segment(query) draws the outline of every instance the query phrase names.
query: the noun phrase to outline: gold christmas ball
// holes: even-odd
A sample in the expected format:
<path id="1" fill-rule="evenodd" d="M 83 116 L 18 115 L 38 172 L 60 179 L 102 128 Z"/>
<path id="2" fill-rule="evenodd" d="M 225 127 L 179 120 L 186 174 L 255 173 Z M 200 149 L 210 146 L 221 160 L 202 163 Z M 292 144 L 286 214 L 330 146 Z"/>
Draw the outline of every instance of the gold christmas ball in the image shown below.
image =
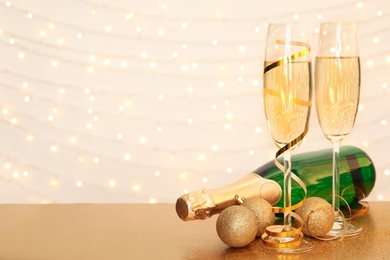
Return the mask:
<path id="1" fill-rule="evenodd" d="M 256 236 L 259 237 L 265 232 L 266 228 L 267 227 L 274 224 L 275 220 L 275 215 L 272 211 L 272 205 L 266 200 L 262 198 L 258 197 L 253 197 L 255 198 L 251 198 L 244 200 L 244 201 L 241 205 L 251 210 L 255 215 L 257 219 L 258 223 L 258 228 Z"/>
<path id="2" fill-rule="evenodd" d="M 217 233 L 220 239 L 226 244 L 232 247 L 243 247 L 251 243 L 256 237 L 258 226 L 257 220 L 255 216 L 252 211 L 245 207 L 234 205 L 223 210 L 218 217 L 216 224 Z"/>
<path id="3" fill-rule="evenodd" d="M 306 199 L 305 203 L 299 208 L 294 212 L 302 218 L 304 222 L 302 228 L 302 232 L 306 235 L 310 237 L 324 237 L 331 229 L 333 225 L 334 221 L 334 214 L 332 206 L 325 200 L 321 198 L 317 197 L 311 197 Z"/>

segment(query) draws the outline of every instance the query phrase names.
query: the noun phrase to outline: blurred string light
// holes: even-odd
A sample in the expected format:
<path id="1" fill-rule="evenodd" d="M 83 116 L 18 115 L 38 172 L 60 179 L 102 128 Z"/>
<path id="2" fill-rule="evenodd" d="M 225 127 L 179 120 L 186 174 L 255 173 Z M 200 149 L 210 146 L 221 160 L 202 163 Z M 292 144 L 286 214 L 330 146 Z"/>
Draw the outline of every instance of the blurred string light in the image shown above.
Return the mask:
<path id="1" fill-rule="evenodd" d="M 6 69 L 1 69 L 0 73 L 8 74 L 14 77 L 25 80 L 27 77 L 29 82 L 36 82 L 37 84 L 51 86 L 49 87 L 58 86 L 58 94 L 63 94 L 69 89 L 77 90 L 82 89 L 82 86 L 65 84 L 46 80 L 27 75 L 21 74 L 17 72 Z M 123 98 L 123 96 L 142 97 L 150 97 L 156 94 L 138 93 L 133 90 L 130 92 L 116 92 L 115 89 L 109 91 L 101 90 L 96 90 L 95 93 L 101 95 L 117 96 Z M 198 95 L 196 96 L 190 97 L 195 100 L 215 100 L 216 97 L 224 101 L 226 106 L 230 105 L 230 100 L 220 95 L 209 95 L 203 96 Z M 234 94 L 234 98 L 246 98 L 255 96 L 259 94 L 258 91 L 249 91 L 245 93 Z M 164 100 L 166 95 L 172 98 L 180 99 L 187 98 L 187 95 L 173 93 L 172 94 L 160 94 L 158 98 L 162 101 Z M 124 111 L 126 107 L 131 105 L 131 99 L 127 98 L 123 104 L 118 106 L 119 111 Z M 72 104 L 68 104 L 62 100 L 62 104 L 70 108 L 77 110 L 81 110 L 84 109 Z M 2 84 L 5 87 L 11 88 L 15 90 L 19 87 L 8 84 L 3 81 Z M 49 102 L 56 102 L 56 98 L 44 97 L 40 98 Z M 367 67 L 371 67 L 375 64 L 371 59 L 367 61 Z M 220 88 L 226 84 L 220 81 L 215 84 Z M 190 87 L 186 89 L 188 93 L 193 93 L 195 88 Z M 110 114 L 110 111 L 101 111 L 97 110 L 96 113 Z M 32 98 L 29 96 L 25 96 L 25 103 L 29 102 Z M 88 100 L 94 101 L 96 96 L 90 95 Z M 251 85 L 258 86 L 258 80 L 254 80 Z M 376 68 L 378 69 L 387 68 L 386 64 Z M 216 110 L 218 106 L 215 104 L 212 105 L 212 110 Z M 23 88 L 27 88 L 29 83 L 25 82 L 23 84 Z M 378 98 L 385 98 L 382 95 Z M 385 82 L 382 86 L 387 86 Z M 369 70 L 366 75 L 370 73 Z M 89 89 L 84 91 L 90 91 Z"/>
<path id="2" fill-rule="evenodd" d="M 200 21 L 217 22 L 215 21 L 224 22 L 257 22 L 264 17 L 228 17 L 224 15 L 219 11 L 211 12 L 205 14 L 189 15 L 185 16 L 179 15 L 168 15 L 164 12 L 167 8 L 166 4 L 161 4 L 162 13 L 150 13 L 143 11 L 137 10 L 134 8 L 130 8 L 127 6 L 122 6 L 117 4 L 105 3 L 97 3 L 93 1 L 85 0 L 81 0 L 81 2 L 88 6 L 92 10 L 96 13 L 96 9 L 103 10 L 109 10 L 124 14 L 124 19 L 129 20 L 133 19 L 135 17 L 141 17 L 147 19 L 170 20 L 179 21 L 183 22 L 185 29 L 187 25 L 187 21 Z M 328 11 L 335 10 L 345 7 L 351 7 L 355 6 L 361 10 L 364 6 L 364 2 L 371 2 L 368 0 L 364 1 L 352 2 L 345 3 L 339 2 L 332 6 L 328 7 L 324 7 L 322 10 Z M 299 14 L 292 12 L 285 12 L 279 15 L 281 18 L 290 17 L 297 15 L 299 18 Z M 304 14 L 311 13 L 318 11 L 316 10 L 307 10 L 300 13 Z"/>
<path id="3" fill-rule="evenodd" d="M 28 109 L 5 104 L 1 104 L 2 118 L 1 124 L 19 131 L 25 143 L 44 145 L 52 155 L 57 157 L 66 151 L 77 151 L 76 161 L 81 164 L 89 163 L 95 167 L 101 167 L 107 163 L 122 164 L 147 171 L 154 178 L 163 178 L 162 172 L 170 172 L 181 173 L 179 178 L 183 181 L 190 179 L 191 174 L 197 175 L 198 181 L 206 184 L 211 182 L 210 174 L 203 170 L 187 169 L 174 164 L 184 154 L 189 153 L 197 163 L 204 165 L 216 155 L 234 153 L 255 157 L 262 150 L 267 149 L 267 144 L 262 144 L 232 148 L 220 143 L 198 144 L 192 147 L 181 146 L 175 149 L 154 145 L 153 140 L 157 134 L 165 133 L 170 124 L 195 129 L 200 126 L 227 133 L 233 133 L 240 127 L 251 128 L 253 133 L 260 135 L 265 134 L 261 126 L 241 119 L 236 114 L 233 107 L 238 98 L 257 98 L 260 94 L 260 73 L 249 70 L 251 62 L 260 62 L 263 54 L 253 53 L 252 45 L 265 43 L 263 38 L 248 34 L 247 39 L 230 41 L 216 38 L 211 39 L 201 38 L 183 41 L 174 38 L 162 21 L 177 23 L 177 29 L 190 31 L 191 27 L 199 21 L 213 23 L 245 22 L 254 27 L 253 33 L 264 32 L 263 23 L 270 19 L 265 17 L 231 18 L 218 11 L 212 14 L 193 16 L 168 16 L 169 5 L 161 5 L 161 14 L 150 14 L 110 4 L 98 4 L 87 1 L 81 1 L 90 7 L 91 15 L 96 16 L 108 9 L 122 13 L 121 19 L 129 22 L 138 18 L 159 20 L 161 26 L 152 33 L 141 23 L 133 29 L 135 34 L 124 33 L 107 20 L 104 26 L 93 28 L 86 28 L 62 21 L 54 21 L 44 14 L 32 12 L 20 7 L 22 3 L 6 1 L 2 7 L 6 11 L 19 12 L 24 18 L 45 26 L 33 36 L 28 36 L 8 28 L 0 28 L 0 44 L 11 46 L 19 62 L 27 62 L 31 59 L 46 59 L 52 71 L 61 72 L 65 66 L 82 67 L 87 75 L 93 75 L 101 70 L 122 72 L 145 76 L 154 75 L 190 79 L 192 84 L 205 79 L 222 94 L 209 94 L 194 84 L 184 86 L 181 92 L 165 93 L 160 88 L 158 93 L 145 93 L 135 88 L 124 91 L 116 91 L 116 87 L 96 89 L 94 86 L 86 87 L 79 83 L 73 84 L 48 80 L 2 66 L 0 73 L 17 79 L 18 84 L 9 83 L 3 78 L 0 83 L 2 89 L 18 92 L 22 89 L 30 91 L 21 95 L 27 106 L 36 102 L 50 107 L 44 115 L 31 114 Z M 97 185 L 85 178 L 77 177 L 69 178 L 65 175 L 45 169 L 45 166 L 26 163 L 9 154 L 0 154 L 8 160 L 4 163 L 5 170 L 14 170 L 11 178 L 20 179 L 44 172 L 52 188 L 60 189 L 65 181 L 82 190 L 92 187 L 106 191 L 123 191 L 120 187 L 126 186 L 124 194 L 131 195 L 143 190 L 142 184 L 122 183 L 118 177 L 108 179 Z M 208 106 L 211 111 L 221 111 L 217 118 L 212 120 L 203 120 L 190 115 L 179 118 L 142 117 L 136 114 L 125 114 L 131 103 L 143 98 L 158 100 L 159 104 L 170 104 L 170 100 L 200 101 Z M 70 29 L 74 32 L 72 36 L 81 41 L 91 34 L 110 39 L 127 40 L 177 46 L 170 54 L 171 58 L 155 56 L 149 48 L 145 48 L 137 53 L 113 53 L 109 50 L 99 52 L 68 45 L 68 35 L 60 33 L 65 29 Z M 117 117 L 139 123 L 145 121 L 153 123 L 154 134 L 130 135 L 120 130 L 113 132 L 110 136 L 100 134 L 96 131 L 104 117 Z M 319 21 L 326 19 L 332 10 L 343 8 L 350 10 L 351 8 L 364 9 L 369 1 L 338 4 L 319 10 L 285 13 L 279 16 L 286 19 L 301 20 L 310 15 Z M 216 49 L 230 45 L 234 47 L 234 56 L 222 59 L 216 55 L 211 57 L 201 57 L 195 60 L 182 57 L 182 53 L 191 52 L 198 45 Z M 366 75 L 375 71 L 388 68 L 390 53 L 386 50 L 365 57 Z M 61 124 L 61 115 L 72 110 L 89 115 L 88 121 L 84 123 L 85 132 L 74 125 L 68 126 Z M 169 159 L 173 165 L 146 163 L 139 162 L 133 150 L 148 149 L 149 154 L 157 153 Z M 81 143 L 89 137 L 106 145 L 121 144 L 130 151 L 113 153 L 91 149 Z M 45 90 L 48 86 L 57 88 L 57 94 L 71 96 L 76 93 L 83 92 L 89 105 L 87 109 L 84 104 L 73 104 L 66 100 L 59 100 L 58 96 L 45 94 Z M 93 106 L 102 97 L 107 96 L 117 98 L 131 95 L 131 100 L 122 98 L 113 111 Z M 360 35 L 362 39 L 369 39 L 375 47 L 385 43 L 387 29 L 380 29 Z M 381 10 L 376 11 L 374 18 L 358 21 L 361 26 L 380 19 L 387 19 L 389 15 Z M 30 122 L 41 126 L 45 130 L 63 134 L 63 139 L 45 135 L 43 130 L 32 129 Z M 388 117 L 381 115 L 372 119 L 372 123 L 384 127 L 388 127 Z M 388 98 L 385 94 L 378 97 L 372 97 L 359 107 L 360 112 L 364 113 L 370 102 Z M 204 63 L 219 64 L 218 68 L 209 74 L 200 72 Z M 223 171 L 214 168 L 211 172 L 236 173 L 229 162 L 224 164 Z M 361 147 L 369 148 L 384 139 L 370 140 L 362 140 Z M 159 202 L 159 198 L 149 193 L 143 201 L 151 203 Z M 220 77 L 215 74 L 226 72 L 232 64 L 239 68 Z M 165 64 L 179 64 L 172 73 L 172 69 L 162 70 Z M 230 92 L 238 83 L 242 83 L 240 91 Z M 132 69 L 132 63 L 143 64 L 138 70 Z M 384 81 L 379 87 L 386 90 L 389 83 Z M 50 38 L 52 31 L 60 32 L 58 37 Z M 388 164 L 386 170 L 382 171 L 384 176 L 388 175 Z M 59 108 L 53 107 L 52 103 L 57 103 Z M 378 199 L 384 199 L 382 195 L 378 195 Z M 43 201 L 56 201 L 51 198 Z M 246 87 L 257 87 L 252 90 Z"/>
<path id="4" fill-rule="evenodd" d="M 171 149 L 148 144 L 146 136 L 139 136 L 138 141 L 133 136 L 131 140 L 123 140 L 123 135 L 119 133 L 110 137 L 88 133 L 79 132 L 77 135 L 81 138 L 86 138 L 90 137 L 109 143 L 116 143 L 120 140 L 122 144 L 129 148 L 137 148 L 139 143 L 151 150 L 155 152 L 163 152 L 170 153 Z M 32 134 L 29 128 L 18 122 L 17 118 L 13 118 L 8 122 L 15 127 L 25 131 L 26 141 L 32 141 L 38 138 L 54 143 L 55 139 L 49 139 L 38 133 Z M 59 127 L 52 124 L 49 127 L 54 131 L 59 131 L 64 133 L 68 136 L 70 136 L 69 141 L 74 144 L 76 143 L 78 138 L 72 134 L 78 130 L 67 127 Z M 25 113 L 21 111 L 15 110 L 14 112 L 20 117 L 23 122 L 26 119 L 37 124 L 45 125 L 45 121 L 34 116 Z M 189 152 L 195 152 L 201 150 L 208 150 L 210 149 L 190 147 L 185 148 L 183 147 L 180 151 L 184 153 Z M 220 149 L 217 145 L 212 145 L 211 150 L 215 152 L 218 151 L 222 153 L 230 152 L 231 150 Z M 63 141 L 58 144 L 68 149 L 72 149 L 72 148 L 67 141 Z M 107 154 L 100 156 L 102 157 L 106 157 L 115 162 L 119 162 L 120 158 L 114 158 Z M 76 148 L 81 152 L 92 155 L 96 153 L 89 150 L 84 150 L 81 148 Z M 231 122 L 227 122 L 224 126 L 229 131 L 233 126 Z M 54 115 L 49 115 L 46 121 L 51 122 L 55 120 Z M 189 117 L 186 122 L 181 123 L 190 125 L 193 124 L 193 120 Z M 92 123 L 87 123 L 86 128 L 90 129 L 94 128 Z M 260 134 L 259 127 L 253 127 L 255 133 Z M 264 148 L 264 146 L 260 144 L 252 147 L 259 149 Z M 130 160 L 131 156 L 127 154 L 124 157 L 126 161 Z M 53 153 L 58 150 L 58 146 L 52 149 Z M 245 151 L 246 147 L 241 149 L 236 149 L 236 152 L 240 150 Z M 170 122 L 173 124 L 177 124 L 181 122 Z M 204 154 L 202 154 L 202 160 L 204 160 Z M 388 125 L 383 123 L 382 119 L 382 125 Z M 204 122 L 205 125 L 210 123 Z M 224 123 L 222 120 L 220 124 Z"/>
<path id="5" fill-rule="evenodd" d="M 53 153 L 57 152 L 59 145 L 65 149 L 72 149 L 71 145 L 65 141 L 49 139 L 37 133 L 33 135 L 34 134 L 29 133 L 30 129 L 18 124 L 16 127 L 25 131 L 26 133 L 26 140 L 30 142 L 36 139 L 44 140 L 48 143 L 56 142 L 58 145 L 53 145 L 49 148 Z M 114 163 L 119 163 L 123 161 L 120 155 L 116 158 L 109 154 L 103 154 L 79 147 L 76 149 L 81 153 L 87 155 L 90 157 L 94 157 L 93 161 L 96 165 L 100 162 L 100 158 L 105 158 L 105 160 L 111 161 Z M 146 145 L 147 141 L 146 136 L 141 136 L 138 140 L 141 144 L 146 146 L 152 151 L 158 153 L 165 152 L 167 157 L 171 150 L 163 147 L 150 146 Z M 115 143 L 115 139 L 102 136 L 96 136 L 89 134 L 78 133 L 79 138 L 83 138 L 92 137 L 101 141 L 111 143 Z M 233 150 L 220 149 L 217 145 L 212 145 L 210 150 L 213 152 L 228 153 Z M 202 148 L 181 148 L 181 153 L 192 153 L 201 150 L 207 150 Z M 258 150 L 265 149 L 264 145 L 259 144 L 248 150 L 248 155 L 253 156 L 255 152 L 254 149 Z M 133 139 L 133 142 L 129 141 L 123 142 L 129 148 L 137 148 L 137 144 Z M 380 125 L 384 127 L 388 125 L 388 121 L 379 116 L 378 120 Z M 61 128 L 55 127 L 55 130 L 65 132 L 69 135 L 75 131 L 73 130 L 68 130 L 62 127 Z M 198 160 L 202 161 L 206 159 L 206 154 L 202 152 L 198 154 Z M 383 142 L 383 138 L 371 140 L 371 144 Z M 131 155 L 127 153 L 123 155 L 125 161 L 131 160 Z M 225 123 L 225 130 L 231 130 L 232 126 L 231 123 Z M 69 139 L 72 144 L 76 143 L 77 138 L 72 135 Z M 361 145 L 365 147 L 368 147 L 370 143 L 365 140 Z M 261 127 L 255 127 L 255 133 L 261 133 Z M 236 152 L 245 151 L 246 147 L 241 149 L 235 149 Z M 140 165 L 132 161 L 132 165 L 139 167 Z M 16 124 L 13 118 L 10 122 L 10 124 Z M 9 110 L 3 110 L 8 116 Z M 377 120 L 373 120 L 370 124 L 374 124 Z M 28 116 L 30 120 L 35 118 Z M 164 168 L 163 164 L 160 168 Z M 23 114 L 19 114 L 23 117 Z"/>
<path id="6" fill-rule="evenodd" d="M 144 36 L 140 38 L 126 34 L 113 33 L 113 27 L 107 24 L 102 30 L 95 30 L 83 28 L 67 22 L 56 21 L 56 23 L 53 22 L 51 18 L 47 18 L 46 16 L 32 13 L 27 10 L 11 4 L 7 9 L 24 14 L 28 14 L 25 16 L 29 19 L 35 19 L 49 23 L 49 27 L 54 29 L 58 25 L 79 31 L 76 38 L 82 39 L 85 34 L 102 34 L 107 35 L 108 33 L 112 36 L 123 38 L 137 39 L 139 41 L 145 40 L 152 41 L 158 41 L 160 37 L 165 35 L 165 29 L 159 29 L 156 37 Z M 328 11 L 337 10 L 341 8 L 351 8 L 355 4 L 350 2 L 351 3 L 341 3 L 327 8 L 323 8 L 321 14 L 318 14 L 318 10 L 311 10 L 303 11 L 299 14 L 292 12 L 277 16 L 280 19 L 287 19 L 299 20 L 301 15 L 312 15 L 317 17 L 317 19 L 323 19 L 323 14 Z M 208 15 L 204 16 L 202 15 L 197 18 L 204 21 L 210 18 L 216 21 L 220 21 L 225 23 L 235 21 L 248 22 L 252 24 L 259 21 L 266 21 L 270 19 L 268 16 L 261 17 L 233 18 L 229 18 L 219 15 Z M 183 28 L 183 20 L 190 20 L 191 16 L 185 17 L 162 16 L 143 13 L 138 11 L 129 12 L 133 15 L 131 16 L 145 17 L 145 19 L 157 18 L 161 19 L 178 20 Z M 223 44 L 227 45 L 240 43 L 237 41 L 225 41 L 220 43 L 216 38 L 211 41 L 206 41 L 192 40 L 191 44 L 214 45 L 218 45 Z M 112 9 L 127 14 L 124 16 L 129 18 L 128 7 L 122 9 L 122 8 L 107 4 L 103 4 L 102 9 Z M 175 43 L 182 43 L 182 41 L 174 39 L 165 39 L 166 42 Z M 362 1 L 361 1 L 356 4 L 357 9 L 363 9 L 364 5 Z M 248 42 L 258 43 L 259 40 L 255 39 L 247 40 L 245 41 Z M 383 15 L 383 11 L 378 10 L 377 15 L 379 17 Z M 136 32 L 140 33 L 143 29 L 138 26 Z M 188 25 L 185 21 L 184 25 L 185 29 Z M 186 49 L 189 46 L 185 43 Z M 92 7 L 96 7 L 95 2 Z M 85 3 L 89 4 L 86 0 Z M 1 4 L 0 7 L 4 7 Z"/>
<path id="7" fill-rule="evenodd" d="M 15 183 L 15 179 L 29 178 L 33 175 L 37 175 L 37 174 L 46 176 L 48 182 L 48 186 L 56 188 L 62 184 L 67 185 L 72 184 L 79 188 L 88 189 L 92 188 L 105 191 L 109 191 L 113 189 L 118 185 L 117 181 L 113 179 L 109 179 L 106 185 L 97 185 L 91 182 L 86 181 L 75 178 L 70 178 L 65 175 L 61 175 L 55 172 L 48 170 L 36 165 L 31 163 L 27 164 L 22 163 L 19 158 L 14 157 L 0 153 L 0 157 L 7 157 L 8 161 L 3 164 L 5 171 L 11 171 L 12 175 L 4 175 L 0 179 L 7 182 L 18 185 L 26 195 L 34 195 L 38 197 L 42 201 L 48 197 L 44 193 L 28 189 L 19 183 Z M 126 191 L 120 191 L 120 193 L 130 196 L 135 193 L 139 192 L 141 190 L 141 186 L 142 185 L 138 184 L 131 187 Z"/>
<path id="8" fill-rule="evenodd" d="M 28 78 L 28 82 L 34 82 L 41 85 L 49 87 L 57 87 L 60 94 L 64 94 L 68 90 L 74 90 L 79 91 L 83 87 L 80 85 L 73 85 L 65 84 L 58 82 L 47 80 L 24 74 L 4 68 L 0 72 L 0 73 L 7 74 L 20 79 L 24 79 Z M 155 94 L 144 93 L 138 90 L 134 90 L 127 92 L 118 92 L 115 87 L 111 90 L 95 90 L 94 93 L 101 95 L 106 95 L 122 97 L 124 96 L 141 97 L 148 97 L 155 96 Z M 200 99 L 204 100 L 206 99 L 215 100 L 216 97 L 219 97 L 225 100 L 225 104 L 228 105 L 229 101 L 226 101 L 227 99 L 219 94 L 209 95 L 202 95 L 192 96 L 191 99 Z M 167 94 L 159 94 L 158 99 L 162 101 L 168 96 L 171 98 L 175 98 L 179 99 L 188 98 L 188 96 L 184 94 L 176 93 L 171 93 Z M 243 98 L 253 96 L 258 94 L 258 91 L 250 90 L 247 92 L 234 94 L 234 98 Z M 124 104 L 117 108 L 121 111 L 124 110 L 126 106 L 130 106 L 131 101 L 127 99 Z M 187 87 L 187 93 L 192 93 L 195 91 L 194 87 Z M 13 86 L 4 82 L 2 83 L 11 88 L 18 88 L 17 86 Z M 221 84 L 225 84 L 220 81 L 214 84 L 219 87 L 217 88 L 221 88 Z M 257 86 L 259 82 L 255 81 L 251 85 Z M 50 99 L 50 97 L 45 98 L 50 101 L 55 101 L 55 99 Z M 90 91 L 89 89 L 86 91 Z"/>
<path id="9" fill-rule="evenodd" d="M 148 53 L 142 50 L 139 55 L 135 54 L 126 55 L 114 53 L 104 53 L 96 51 L 93 55 L 87 49 L 81 49 L 70 46 L 63 46 L 64 41 L 61 37 L 61 46 L 46 43 L 42 43 L 28 37 L 21 36 L 20 34 L 13 32 L 3 31 L 3 37 L 1 43 L 5 45 L 5 37 L 14 36 L 8 39 L 8 43 L 17 47 L 25 51 L 20 53 L 25 55 L 26 51 L 35 54 L 44 57 L 51 58 L 50 48 L 51 49 L 58 51 L 60 50 L 74 52 L 78 54 L 83 54 L 89 59 L 77 60 L 72 60 L 64 56 L 61 57 L 61 60 L 71 63 L 79 64 L 85 67 L 96 61 L 99 56 L 102 61 L 102 57 L 111 57 L 109 58 L 104 58 L 104 62 L 98 63 L 95 66 L 107 69 L 107 68 L 119 70 L 119 68 L 126 69 L 129 62 L 134 61 L 140 62 L 140 60 L 145 60 L 147 65 L 148 63 L 151 69 L 150 62 L 157 63 L 174 63 L 182 65 L 181 70 L 184 71 L 194 71 L 199 67 L 199 63 L 221 63 L 221 59 L 197 59 L 196 61 L 187 59 L 186 60 L 180 59 L 181 60 L 154 57 L 150 57 Z M 259 54 L 246 57 L 234 58 L 229 59 L 229 62 L 233 64 L 244 61 L 256 61 L 263 56 Z M 48 48 L 47 49 L 37 50 L 28 46 L 32 44 L 39 44 Z M 241 45 L 238 48 L 241 53 L 245 52 L 245 46 Z M 178 56 L 178 52 L 172 54 L 175 59 Z M 115 65 L 113 59 L 117 60 Z M 186 44 L 183 48 L 188 48 Z M 22 39 L 17 42 L 16 39 Z"/>
<path id="10" fill-rule="evenodd" d="M 149 60 L 152 59 L 156 62 L 173 63 L 182 62 L 180 63 L 193 62 L 190 60 L 182 60 L 178 61 L 174 59 L 163 58 L 159 57 L 150 57 L 146 51 L 141 51 L 140 55 L 134 54 L 123 54 L 112 52 L 108 53 L 96 52 L 95 54 L 91 54 L 89 50 L 73 46 L 66 46 L 66 50 L 78 53 L 83 53 L 89 57 L 93 56 L 96 61 L 96 54 L 100 57 L 105 57 L 105 62 L 100 66 L 106 66 L 112 64 L 111 59 L 107 58 L 110 57 L 113 59 L 121 59 L 136 60 L 140 58 Z M 55 49 L 64 48 L 64 38 L 58 38 L 55 44 L 48 42 L 43 42 L 39 39 L 35 39 L 18 33 L 13 31 L 2 30 L 2 34 L 5 36 L 9 36 L 9 43 L 12 45 L 16 44 L 16 38 L 25 43 L 23 46 L 20 42 L 17 46 L 21 48 L 27 48 L 30 50 L 28 51 L 42 55 L 49 55 L 45 49 L 39 51 L 29 48 L 27 44 L 37 44 L 45 46 L 51 49 Z M 256 55 L 249 55 L 245 57 L 237 57 L 233 56 L 226 60 L 230 62 L 247 61 L 257 61 L 262 58 L 262 54 L 258 54 Z M 264 43 L 264 39 L 260 39 L 258 40 L 247 40 L 245 46 L 242 42 L 230 43 L 238 46 L 237 50 L 241 53 L 244 53 L 246 49 L 246 44 L 256 44 L 256 45 Z M 373 34 L 380 34 L 389 30 L 379 29 L 360 36 L 360 38 L 369 37 Z M 203 63 L 220 62 L 220 59 L 212 59 L 201 59 L 197 61 Z M 364 20 L 358 23 L 361 25 L 372 22 L 375 18 L 368 20 Z M 220 45 L 221 43 L 215 39 L 211 41 L 211 46 Z M 188 43 L 184 43 L 180 42 L 183 50 L 188 49 Z M 372 41 L 379 42 L 379 38 L 376 36 Z M 68 59 L 69 62 L 83 63 L 83 61 L 72 61 Z M 162 42 L 158 38 L 151 42 Z M 174 52 L 173 55 L 176 59 L 178 52 Z M 46 34 L 43 30 L 40 34 Z M 316 28 L 316 33 L 318 33 L 318 28 Z M 191 45 L 195 44 L 191 41 Z M 167 43 L 172 44 L 168 41 Z"/>

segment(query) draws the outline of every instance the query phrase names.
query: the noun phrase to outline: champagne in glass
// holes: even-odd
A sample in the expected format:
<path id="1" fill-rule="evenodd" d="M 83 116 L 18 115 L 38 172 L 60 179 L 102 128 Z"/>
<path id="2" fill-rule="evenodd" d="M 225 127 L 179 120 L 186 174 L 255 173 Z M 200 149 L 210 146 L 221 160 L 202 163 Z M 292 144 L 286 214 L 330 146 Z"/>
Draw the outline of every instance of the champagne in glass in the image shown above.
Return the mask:
<path id="1" fill-rule="evenodd" d="M 278 152 L 283 153 L 284 163 L 284 208 L 288 209 L 292 207 L 291 198 L 291 158 L 292 150 L 296 149 L 299 144 L 306 133 L 308 128 L 311 105 L 312 90 L 310 49 L 307 39 L 306 29 L 304 24 L 270 24 L 268 30 L 265 55 L 263 80 L 264 86 L 264 105 L 266 118 L 271 135 L 276 145 L 280 149 Z M 304 252 L 313 249 L 313 244 L 302 238 L 291 225 L 291 212 L 288 211 L 284 213 L 284 224 L 272 232 L 265 233 L 262 238 L 265 245 L 283 252 Z"/>
<path id="2" fill-rule="evenodd" d="M 320 126 L 325 136 L 333 144 L 333 162 L 332 203 L 335 214 L 335 221 L 332 229 L 329 234 L 332 236 L 341 236 L 345 231 L 345 235 L 349 236 L 359 234 L 362 230 L 362 228 L 354 226 L 347 222 L 345 227 L 344 222 L 339 212 L 340 200 L 340 192 L 339 175 L 340 159 L 339 154 L 340 144 L 351 131 L 354 125 L 358 109 L 361 80 L 360 64 L 357 34 L 355 23 L 345 23 L 321 23 L 315 70 L 315 90 L 316 108 Z"/>

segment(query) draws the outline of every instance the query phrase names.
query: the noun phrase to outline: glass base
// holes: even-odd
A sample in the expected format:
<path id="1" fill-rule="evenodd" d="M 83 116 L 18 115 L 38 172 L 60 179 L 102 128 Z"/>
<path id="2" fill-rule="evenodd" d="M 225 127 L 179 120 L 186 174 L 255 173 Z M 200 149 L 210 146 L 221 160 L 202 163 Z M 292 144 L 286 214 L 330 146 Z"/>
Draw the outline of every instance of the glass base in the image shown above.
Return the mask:
<path id="1" fill-rule="evenodd" d="M 344 221 L 341 215 L 337 213 L 335 213 L 335 217 L 333 226 L 331 230 L 329 231 L 327 235 L 331 237 L 340 237 L 343 235 L 344 229 Z M 353 225 L 349 222 L 345 222 L 346 228 L 344 236 L 346 237 L 358 235 L 358 234 L 362 233 L 363 229 L 362 227 Z"/>
<path id="2" fill-rule="evenodd" d="M 315 243 L 304 238 L 300 235 L 296 235 L 284 237 L 278 237 L 269 235 L 265 233 L 262 237 L 262 241 L 261 245 L 264 249 L 280 253 L 302 253 L 311 251 L 315 247 Z"/>

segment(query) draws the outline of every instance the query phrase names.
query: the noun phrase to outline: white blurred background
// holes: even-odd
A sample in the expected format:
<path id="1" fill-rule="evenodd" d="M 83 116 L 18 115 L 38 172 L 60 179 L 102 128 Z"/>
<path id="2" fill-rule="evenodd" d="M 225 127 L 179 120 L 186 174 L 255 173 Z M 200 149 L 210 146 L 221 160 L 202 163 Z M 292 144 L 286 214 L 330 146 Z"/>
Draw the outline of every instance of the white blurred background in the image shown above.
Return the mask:
<path id="1" fill-rule="evenodd" d="M 390 2 L 385 0 L 271 1 L 245 0 L 188 1 L 174 0 L 147 1 L 71 0 L 9 0 L 0 3 L 0 203 L 75 203 L 92 202 L 115 203 L 147 203 L 174 202 L 181 194 L 204 188 L 212 189 L 236 180 L 272 159 L 276 150 L 266 125 L 262 101 L 262 75 L 266 28 L 269 22 L 305 22 L 309 31 L 313 60 L 315 56 L 319 26 L 322 21 L 352 21 L 358 24 L 360 44 L 362 75 L 361 104 L 354 129 L 343 144 L 356 146 L 366 151 L 374 161 L 377 173 L 377 182 L 368 200 L 390 200 L 390 156 Z M 322 134 L 313 109 L 309 133 L 297 153 L 327 148 L 331 146 Z"/>

